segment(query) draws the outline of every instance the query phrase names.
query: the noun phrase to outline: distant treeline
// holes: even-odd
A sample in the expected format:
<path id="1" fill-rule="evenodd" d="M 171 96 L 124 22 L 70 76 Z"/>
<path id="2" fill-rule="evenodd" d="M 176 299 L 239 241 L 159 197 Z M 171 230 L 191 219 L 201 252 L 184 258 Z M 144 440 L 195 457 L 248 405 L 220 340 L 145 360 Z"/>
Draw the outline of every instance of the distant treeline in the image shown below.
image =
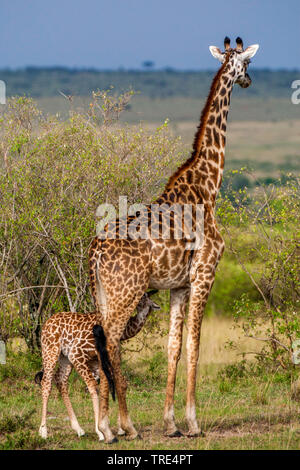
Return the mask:
<path id="1" fill-rule="evenodd" d="M 68 95 L 85 96 L 90 95 L 93 90 L 106 89 L 113 86 L 118 93 L 131 88 L 151 98 L 165 98 L 173 96 L 179 96 L 201 98 L 207 95 L 212 78 L 216 71 L 180 71 L 169 69 L 146 71 L 129 70 L 103 71 L 92 69 L 75 69 L 60 67 L 41 68 L 35 67 L 29 67 L 19 70 L 12 70 L 6 69 L 0 70 L 0 79 L 6 82 L 7 96 L 20 95 L 28 95 L 36 98 L 40 97 L 57 96 L 60 91 Z M 273 71 L 266 69 L 254 69 L 250 68 L 250 74 L 255 86 L 249 88 L 248 94 L 258 97 L 286 97 L 291 95 L 291 83 L 295 80 L 300 79 L 300 70 L 281 70 Z M 237 86 L 236 94 L 241 93 Z"/>

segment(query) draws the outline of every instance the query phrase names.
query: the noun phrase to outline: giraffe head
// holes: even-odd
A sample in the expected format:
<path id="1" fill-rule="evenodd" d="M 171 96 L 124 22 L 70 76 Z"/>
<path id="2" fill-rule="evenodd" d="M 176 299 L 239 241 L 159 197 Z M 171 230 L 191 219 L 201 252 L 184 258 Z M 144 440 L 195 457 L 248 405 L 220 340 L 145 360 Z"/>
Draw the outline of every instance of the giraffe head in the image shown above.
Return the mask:
<path id="1" fill-rule="evenodd" d="M 255 54 L 259 48 L 259 44 L 252 45 L 243 50 L 243 41 L 239 36 L 236 40 L 236 48 L 230 48 L 230 39 L 226 36 L 224 42 L 225 51 L 223 53 L 217 46 L 209 46 L 210 51 L 214 58 L 218 59 L 222 63 L 227 62 L 229 66 L 229 72 L 233 78 L 234 83 L 238 84 L 243 88 L 247 88 L 251 83 L 251 79 L 247 72 L 247 69 L 251 59 Z"/>
<path id="2" fill-rule="evenodd" d="M 152 290 L 145 293 L 140 300 L 138 305 L 137 308 L 137 312 L 140 313 L 145 310 L 145 309 L 149 311 L 152 310 L 160 310 L 160 306 L 150 298 L 152 295 L 158 292 L 158 290 Z"/>

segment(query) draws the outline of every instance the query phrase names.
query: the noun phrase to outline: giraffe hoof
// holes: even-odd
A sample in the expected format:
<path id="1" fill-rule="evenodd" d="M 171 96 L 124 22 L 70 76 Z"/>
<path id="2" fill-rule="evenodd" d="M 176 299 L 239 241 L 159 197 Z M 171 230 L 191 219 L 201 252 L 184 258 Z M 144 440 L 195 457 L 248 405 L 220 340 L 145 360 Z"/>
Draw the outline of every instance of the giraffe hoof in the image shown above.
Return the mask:
<path id="1" fill-rule="evenodd" d="M 181 431 L 177 430 L 171 433 L 172 434 L 167 434 L 168 437 L 172 438 L 183 437 L 183 433 L 182 435 Z"/>
<path id="2" fill-rule="evenodd" d="M 118 442 L 118 441 L 117 437 L 114 437 L 110 440 L 106 441 L 107 444 L 113 444 Z"/>
<path id="3" fill-rule="evenodd" d="M 141 434 L 136 433 L 134 434 L 130 434 L 126 435 L 126 440 L 133 440 L 135 439 L 140 440 L 143 438 L 139 435 Z"/>
<path id="4" fill-rule="evenodd" d="M 205 437 L 205 433 L 201 430 L 200 431 L 192 432 L 191 431 L 187 433 L 187 437 L 191 438 L 200 437 Z"/>
<path id="5" fill-rule="evenodd" d="M 42 426 L 41 426 L 39 430 L 39 434 L 43 439 L 47 439 L 48 435 L 47 432 L 47 428 L 46 428 Z"/>

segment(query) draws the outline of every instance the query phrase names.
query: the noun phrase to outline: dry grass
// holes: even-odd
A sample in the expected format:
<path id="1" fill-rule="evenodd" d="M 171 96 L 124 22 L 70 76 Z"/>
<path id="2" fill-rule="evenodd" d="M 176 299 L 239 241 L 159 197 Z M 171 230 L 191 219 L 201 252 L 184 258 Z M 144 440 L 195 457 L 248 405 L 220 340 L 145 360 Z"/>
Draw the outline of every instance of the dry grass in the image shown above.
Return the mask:
<path id="1" fill-rule="evenodd" d="M 246 166 L 254 168 L 257 176 L 277 176 L 281 170 L 288 171 L 300 171 L 299 160 L 300 136 L 298 131 L 300 123 L 300 120 L 288 120 L 277 122 L 243 121 L 235 121 L 229 123 L 227 131 L 226 156 L 225 168 L 239 168 Z M 170 126 L 176 135 L 181 135 L 184 143 L 188 149 L 191 147 L 197 123 L 193 121 L 182 121 Z"/>
<path id="2" fill-rule="evenodd" d="M 200 373 L 206 373 L 207 367 L 214 365 L 218 367 L 227 364 L 231 364 L 241 360 L 243 353 L 257 351 L 262 344 L 255 344 L 254 340 L 249 338 L 243 338 L 240 331 L 236 326 L 233 319 L 219 316 L 211 316 L 209 317 L 204 317 L 201 330 L 199 368 Z M 168 336 L 156 340 L 155 342 L 151 341 L 151 345 L 157 347 L 161 347 L 167 356 L 167 350 Z M 184 368 L 186 361 L 186 351 L 185 347 L 187 330 L 184 326 L 183 339 L 183 344 L 181 360 Z M 130 353 L 124 356 L 132 363 L 140 360 L 140 353 Z M 238 350 L 227 347 L 228 341 L 232 341 L 238 344 Z M 152 354 L 151 350 L 148 349 L 143 352 L 143 358 L 151 358 Z M 130 340 L 130 345 L 134 350 L 135 339 Z"/>

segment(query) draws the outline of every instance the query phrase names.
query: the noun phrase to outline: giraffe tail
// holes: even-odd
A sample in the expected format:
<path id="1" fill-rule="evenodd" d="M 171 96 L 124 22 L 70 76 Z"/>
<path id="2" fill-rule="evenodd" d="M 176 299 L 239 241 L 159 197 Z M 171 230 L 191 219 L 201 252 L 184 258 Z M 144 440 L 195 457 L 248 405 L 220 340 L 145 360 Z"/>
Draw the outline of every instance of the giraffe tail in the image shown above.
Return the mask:
<path id="1" fill-rule="evenodd" d="M 93 333 L 95 340 L 96 348 L 99 353 L 101 361 L 102 368 L 105 375 L 108 381 L 110 391 L 113 399 L 115 402 L 115 385 L 113 375 L 113 371 L 111 363 L 108 354 L 106 346 L 106 339 L 103 328 L 99 325 L 95 325 L 93 328 Z"/>
<path id="2" fill-rule="evenodd" d="M 43 370 L 41 371 L 39 371 L 35 376 L 34 380 L 37 385 L 41 386 L 41 381 L 43 377 L 44 373 Z"/>

